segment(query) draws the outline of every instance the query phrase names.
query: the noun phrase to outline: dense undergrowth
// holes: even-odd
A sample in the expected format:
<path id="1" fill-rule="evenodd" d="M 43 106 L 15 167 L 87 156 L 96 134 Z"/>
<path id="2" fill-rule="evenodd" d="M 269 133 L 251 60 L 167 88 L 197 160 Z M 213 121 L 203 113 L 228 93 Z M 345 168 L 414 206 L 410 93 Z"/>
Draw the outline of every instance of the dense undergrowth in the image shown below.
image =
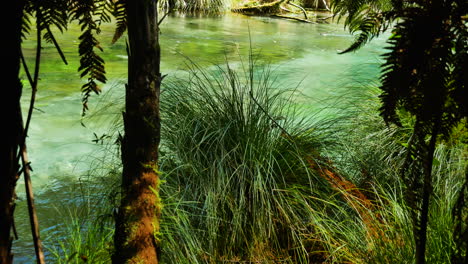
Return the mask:
<path id="1" fill-rule="evenodd" d="M 294 90 L 285 89 L 267 68 L 228 66 L 207 72 L 194 65 L 185 78 L 165 80 L 161 97 L 163 124 L 160 167 L 164 182 L 161 187 L 164 206 L 161 224 L 163 246 L 162 263 L 414 263 L 414 242 L 412 236 L 410 212 L 403 202 L 404 187 L 399 178 L 398 171 L 405 154 L 410 132 L 411 119 L 401 128 L 385 126 L 377 112 L 378 104 L 376 92 L 369 88 L 367 95 L 353 101 L 345 111 L 328 118 L 299 111 L 293 104 Z M 100 189 L 113 189 L 90 183 L 92 188 L 81 207 L 87 209 L 84 214 L 71 214 L 70 221 L 60 227 L 62 236 L 51 233 L 46 241 L 52 263 L 108 263 L 112 248 L 112 211 L 115 203 L 109 198 L 118 196 L 117 188 L 108 199 L 93 195 Z M 467 133 L 462 131 L 454 140 L 439 144 L 434 165 L 434 193 L 430 213 L 427 263 L 450 263 L 450 254 L 454 247 L 452 236 L 454 225 L 451 212 L 462 184 L 467 165 L 467 146 L 462 137 Z M 118 169 L 113 169 L 105 182 L 118 182 Z M 99 200 L 99 205 L 100 210 L 90 209 Z"/>

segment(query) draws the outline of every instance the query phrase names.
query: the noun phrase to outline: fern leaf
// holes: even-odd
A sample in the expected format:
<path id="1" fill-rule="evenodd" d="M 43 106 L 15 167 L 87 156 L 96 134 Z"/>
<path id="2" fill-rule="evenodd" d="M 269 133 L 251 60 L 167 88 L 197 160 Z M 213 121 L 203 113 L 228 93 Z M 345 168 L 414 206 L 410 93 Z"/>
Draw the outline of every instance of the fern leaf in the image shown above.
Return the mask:
<path id="1" fill-rule="evenodd" d="M 34 5 L 36 8 L 36 12 L 38 12 L 37 16 L 40 15 L 41 17 L 40 22 L 40 29 L 45 31 L 49 27 L 54 26 L 61 32 L 67 29 L 68 21 L 68 1 L 64 0 L 33 0 Z"/>
<path id="2" fill-rule="evenodd" d="M 116 2 L 115 0 L 113 14 L 116 19 L 116 29 L 111 43 L 115 43 L 118 39 L 120 39 L 127 29 L 127 21 L 126 4 L 126 0 L 117 0 Z"/>
<path id="3" fill-rule="evenodd" d="M 32 13 L 28 7 L 26 6 L 24 11 L 22 19 L 23 19 L 21 33 L 22 40 L 26 39 L 29 34 L 30 34 L 31 26 L 31 21 Z"/>
<path id="4" fill-rule="evenodd" d="M 110 23 L 112 20 L 111 15 L 112 17 L 113 5 L 113 1 L 109 0 L 95 0 L 96 10 L 94 15 L 97 17 L 96 22 L 99 26 L 103 23 Z"/>
<path id="5" fill-rule="evenodd" d="M 99 94 L 101 90 L 96 82 L 105 83 L 107 80 L 105 74 L 105 68 L 104 61 L 96 51 L 96 49 L 102 51 L 96 36 L 99 32 L 99 25 L 102 21 L 103 17 L 106 17 L 104 9 L 106 3 L 98 0 L 99 6 L 92 0 L 82 0 L 80 1 L 73 1 L 72 6 L 71 18 L 78 21 L 79 24 L 83 33 L 79 37 L 80 42 L 78 50 L 80 58 L 80 65 L 78 69 L 82 78 L 88 76 L 87 82 L 81 87 L 82 95 L 83 93 L 82 102 L 83 106 L 82 115 L 84 116 L 88 108 L 88 101 L 92 93 Z M 101 19 L 96 21 L 94 18 L 95 14 L 102 14 L 97 18 Z"/>
<path id="6" fill-rule="evenodd" d="M 342 54 L 357 50 L 370 41 L 375 37 L 377 37 L 383 32 L 387 30 L 391 22 L 393 21 L 395 13 L 391 11 L 377 13 L 373 11 L 357 17 L 359 18 L 349 23 L 351 33 L 359 32 L 359 33 L 354 42 L 345 50 L 338 53 Z"/>

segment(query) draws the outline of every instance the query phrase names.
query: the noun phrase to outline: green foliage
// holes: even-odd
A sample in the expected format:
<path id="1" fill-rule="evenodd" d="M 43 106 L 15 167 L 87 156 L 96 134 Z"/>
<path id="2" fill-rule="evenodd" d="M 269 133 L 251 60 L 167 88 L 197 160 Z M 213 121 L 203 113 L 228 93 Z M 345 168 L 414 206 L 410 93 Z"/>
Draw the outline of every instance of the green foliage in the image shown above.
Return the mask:
<path id="1" fill-rule="evenodd" d="M 340 52 L 341 54 L 357 50 L 373 38 L 379 36 L 380 33 L 386 30 L 389 26 L 389 20 L 390 14 L 388 13 L 369 12 L 361 17 L 359 17 L 360 22 L 352 21 L 348 22 L 347 26 L 350 28 L 352 33 L 359 33 L 354 42 L 345 50 Z"/>
<path id="2" fill-rule="evenodd" d="M 395 18 L 395 10 L 399 8 L 397 1 L 385 0 L 331 0 L 331 7 L 332 11 L 340 20 L 343 16 L 345 19 L 345 26 L 353 33 L 357 33 L 358 35 L 353 44 L 341 53 L 344 53 L 354 51 L 358 49 L 373 38 L 379 36 L 383 31 L 387 30 Z"/>
<path id="3" fill-rule="evenodd" d="M 397 15 L 400 20 L 394 29 L 393 34 L 389 41 L 389 52 L 384 55 L 385 62 L 382 67 L 382 100 L 381 114 L 386 122 L 398 124 L 400 119 L 397 113 L 398 109 L 403 109 L 416 118 L 412 138 L 408 147 L 408 155 L 402 169 L 402 175 L 407 186 L 407 202 L 415 211 L 415 228 L 419 234 L 415 236 L 418 243 L 424 244 L 425 216 L 429 201 L 428 197 L 431 193 L 431 165 L 433 161 L 434 146 L 439 135 L 449 138 L 452 130 L 460 123 L 462 119 L 468 117 L 465 108 L 466 102 L 467 85 L 465 76 L 461 76 L 460 71 L 466 71 L 466 62 L 460 61 L 467 58 L 467 52 L 468 42 L 460 43 L 460 36 L 466 40 L 468 28 L 460 15 L 468 13 L 468 2 L 453 0 L 426 2 L 420 4 L 415 1 L 411 5 L 400 10 Z"/>
<path id="4" fill-rule="evenodd" d="M 56 228 L 54 235 L 49 235 L 45 241 L 48 251 L 55 263 L 59 264 L 64 263 L 72 263 L 76 264 L 87 263 L 105 264 L 110 262 L 110 255 L 112 247 L 111 241 L 114 231 L 112 227 L 102 227 L 97 223 L 88 220 L 83 221 L 82 215 L 74 215 L 74 212 L 68 212 L 71 214 L 67 217 L 63 217 L 64 221 L 64 225 Z M 91 217 L 89 215 L 83 217 Z"/>
<path id="5" fill-rule="evenodd" d="M 27 2 L 26 0 L 23 14 L 22 33 L 22 39 L 26 39 L 30 32 L 31 28 L 31 18 L 35 17 L 36 30 L 40 33 L 47 42 L 54 44 L 58 52 L 65 64 L 68 64 L 62 51 L 51 30 L 53 26 L 61 32 L 67 29 L 68 19 L 68 1 L 58 0 L 48 0 L 44 1 L 32 0 Z"/>
<path id="6" fill-rule="evenodd" d="M 106 12 L 107 9 L 106 0 L 101 0 L 97 1 L 91 0 L 87 0 L 83 1 L 72 1 L 70 7 L 69 7 L 71 19 L 77 20 L 81 28 L 82 33 L 79 38 L 80 42 L 79 46 L 80 64 L 79 70 L 81 73 L 81 77 L 88 76 L 88 81 L 82 86 L 83 100 L 82 98 L 83 108 L 83 116 L 88 108 L 87 103 L 92 92 L 99 94 L 101 90 L 98 85 L 98 82 L 105 83 L 107 79 L 105 76 L 105 72 L 104 61 L 95 50 L 96 49 L 103 51 L 95 35 L 100 33 L 99 27 L 99 23 L 106 20 L 109 17 Z M 102 14 L 98 18 L 98 20 L 93 16 L 96 14 Z"/>
<path id="7" fill-rule="evenodd" d="M 94 2 L 96 7 L 96 11 L 94 13 L 95 18 L 96 16 L 96 21 L 97 25 L 99 26 L 103 23 L 110 23 L 112 20 L 113 9 L 115 1 L 109 0 L 95 0 Z M 100 30 L 98 26 L 98 34 Z"/>
<path id="8" fill-rule="evenodd" d="M 22 40 L 26 39 L 31 30 L 31 23 L 32 9 L 31 7 L 29 8 L 25 8 L 25 12 L 23 13 L 22 20 L 23 18 L 21 33 Z"/>
<path id="9" fill-rule="evenodd" d="M 116 27 L 114 35 L 111 43 L 115 43 L 125 32 L 127 28 L 127 21 L 126 4 L 126 0 L 118 0 L 113 2 L 113 14 L 116 20 Z"/>
<path id="10" fill-rule="evenodd" d="M 241 75 L 237 73 L 241 66 L 230 65 L 215 71 L 202 71 L 195 66 L 183 79 L 167 79 L 162 94 L 163 142 L 160 153 L 162 176 L 166 182 L 161 186 L 160 194 L 164 204 L 161 225 L 162 263 L 218 263 L 222 261 L 262 261 L 269 264 L 283 260 L 287 263 L 390 263 L 413 263 L 415 245 L 412 233 L 412 211 L 404 202 L 404 184 L 398 176 L 398 169 L 404 161 L 415 120 L 408 114 L 400 112 L 402 127 L 387 126 L 378 115 L 377 92 L 369 96 L 349 99 L 359 107 L 348 107 L 345 116 L 353 119 L 333 119 L 334 130 L 330 130 L 330 123 L 316 122 L 312 119 L 302 119 L 289 100 L 292 92 L 284 89 L 267 69 L 256 68 Z M 439 144 L 435 153 L 434 172 L 434 194 L 431 199 L 428 239 L 428 260 L 432 263 L 450 263 L 451 254 L 456 250 L 456 238 L 452 231 L 457 222 L 451 218 L 467 167 L 466 145 L 462 142 L 466 132 L 460 131 L 459 139 L 446 145 Z M 62 262 L 71 256 L 74 261 L 81 255 L 93 256 L 87 245 L 92 245 L 95 254 L 104 258 L 108 252 L 111 238 L 104 233 L 96 233 L 95 213 L 90 219 L 70 227 L 65 233 L 72 236 L 53 241 L 56 249 L 50 251 Z M 349 196 L 346 190 L 330 189 L 329 184 L 307 165 L 305 157 L 317 158 L 324 149 L 329 153 L 337 172 L 353 182 L 373 202 L 370 208 L 357 197 Z M 98 159 L 91 171 L 106 171 L 106 166 L 113 164 L 114 178 L 119 176 L 119 153 L 115 148 L 113 153 L 104 152 L 104 160 Z M 95 200 L 102 199 L 102 192 L 97 189 L 87 195 L 96 194 Z M 107 202 L 100 210 L 109 214 L 112 210 Z M 97 182 L 113 182 L 110 177 Z M 96 257 L 94 263 L 107 263 Z M 352 95 L 363 92 L 360 86 Z M 113 139 L 105 138 L 110 144 L 115 144 Z M 114 199 L 116 195 L 110 195 L 105 199 Z M 326 164 L 320 164 L 325 168 L 331 168 Z"/>
<path id="11" fill-rule="evenodd" d="M 67 29 L 67 26 L 70 20 L 77 20 L 81 27 L 82 33 L 79 46 L 80 64 L 79 70 L 82 77 L 88 76 L 87 82 L 82 86 L 83 98 L 83 115 L 88 108 L 87 103 L 92 92 L 97 93 L 101 92 L 97 82 L 106 83 L 104 61 L 95 49 L 102 51 L 96 36 L 100 31 L 99 27 L 102 22 L 110 22 L 110 6 L 113 2 L 109 0 L 90 0 L 82 1 L 48 0 L 44 1 L 32 0 L 26 2 L 24 13 L 22 33 L 24 40 L 30 32 L 31 28 L 31 18 L 35 16 L 37 29 L 46 41 L 54 44 L 63 61 L 67 63 L 66 59 L 51 29 L 52 25 L 61 32 Z"/>
<path id="12" fill-rule="evenodd" d="M 115 202 L 119 199 L 119 189 L 120 166 L 117 151 L 106 143 L 106 145 L 101 145 L 101 151 L 95 153 L 88 159 L 89 169 L 87 174 L 81 176 L 79 182 L 74 178 L 65 177 L 51 180 L 48 186 L 44 187 L 45 191 L 39 194 L 38 198 L 47 201 L 48 216 L 53 215 L 49 223 L 57 223 L 43 230 L 44 246 L 46 250 L 47 262 L 54 263 L 73 263 L 77 264 L 86 263 L 106 264 L 111 262 L 111 257 L 113 246 L 114 224 Z"/>
<path id="13" fill-rule="evenodd" d="M 422 7 L 416 7 L 408 8 L 399 15 L 401 21 L 394 27 L 393 34 L 389 41 L 389 52 L 384 55 L 385 62 L 382 67 L 382 87 L 383 93 L 381 97 L 383 104 L 381 109 L 383 118 L 386 122 L 399 123 L 396 111 L 401 107 L 417 117 L 419 122 L 426 122 L 440 115 L 443 121 L 441 131 L 446 135 L 450 132 L 451 128 L 462 118 L 467 115 L 462 112 L 458 111 L 466 102 L 466 98 L 448 97 L 452 94 L 456 95 L 466 93 L 466 77 L 460 76 L 458 72 L 454 75 L 454 70 L 463 71 L 463 64 L 458 65 L 467 55 L 467 41 L 463 45 L 459 43 L 459 37 L 454 34 L 467 35 L 467 28 L 461 20 L 459 8 L 463 8 L 454 1 L 450 1 L 444 5 L 435 4 Z M 451 8 L 453 4 L 455 11 Z"/>
<path id="14" fill-rule="evenodd" d="M 37 23 L 41 31 L 47 30 L 52 26 L 54 26 L 62 32 L 67 29 L 68 21 L 68 15 L 67 11 L 68 7 L 68 1 L 60 0 L 48 0 L 44 1 L 34 0 L 29 0 L 31 1 L 26 1 L 25 10 L 26 17 L 31 17 L 29 16 L 35 15 L 37 19 Z M 24 28 L 23 34 L 29 33 L 29 27 Z M 50 40 L 50 36 L 44 38 Z M 50 33 L 47 31 L 46 36 Z"/>
<path id="15" fill-rule="evenodd" d="M 401 174 L 406 187 L 406 201 L 413 210 L 414 234 L 416 241 L 417 263 L 425 263 L 426 232 L 429 214 L 430 197 L 433 191 L 432 180 L 432 168 L 436 146 L 440 136 L 446 139 L 450 137 L 452 131 L 464 119 L 468 117 L 466 109 L 467 91 L 466 63 L 468 46 L 467 37 L 468 28 L 465 20 L 468 13 L 468 2 L 461 0 L 411 1 L 390 1 L 392 9 L 385 8 L 377 1 L 335 1 L 334 5 L 339 15 L 348 14 L 345 25 L 353 32 L 360 29 L 361 33 L 356 42 L 345 52 L 358 48 L 370 38 L 377 35 L 392 22 L 396 21 L 389 43 L 388 52 L 383 55 L 385 62 L 382 66 L 381 87 L 382 93 L 380 97 L 382 104 L 380 109 L 381 115 L 387 124 L 392 123 L 400 125 L 400 114 L 402 110 L 415 118 L 411 138 L 407 145 L 407 154 L 401 169 Z M 468 203 L 465 199 L 459 206 L 466 207 Z M 460 251 L 453 256 L 461 260 Z M 462 219 L 458 216 L 453 219 Z M 460 196 L 464 193 L 462 189 Z"/>
<path id="16" fill-rule="evenodd" d="M 340 171 L 355 183 L 360 188 L 366 189 L 369 182 L 379 183 L 381 185 L 397 185 L 400 180 L 396 173 L 403 164 L 407 153 L 408 142 L 410 139 L 414 120 L 408 115 L 401 113 L 402 117 L 402 127 L 387 126 L 378 114 L 379 105 L 378 100 L 379 89 L 374 86 L 346 87 L 347 89 L 354 97 L 350 103 L 342 98 L 342 103 L 353 106 L 345 109 L 343 114 L 348 121 L 336 124 L 343 132 L 340 136 L 340 147 L 331 150 L 333 159 L 339 165 Z"/>
<path id="17" fill-rule="evenodd" d="M 214 72 L 205 72 L 194 66 L 185 80 L 166 81 L 162 95 L 161 106 L 163 121 L 163 136 L 161 168 L 165 173 L 166 187 L 176 191 L 169 197 L 178 205 L 177 210 L 184 213 L 184 217 L 176 221 L 181 231 L 174 226 L 165 232 L 172 243 L 162 250 L 169 262 L 183 258 L 179 254 L 187 252 L 193 254 L 184 258 L 195 258 L 198 262 L 182 261 L 178 263 L 263 260 L 267 261 L 282 260 L 293 263 L 306 263 L 308 249 L 302 243 L 301 234 L 310 227 L 308 219 L 310 196 L 326 197 L 322 193 L 328 190 L 327 184 L 310 170 L 305 157 L 315 157 L 322 145 L 331 144 L 327 126 L 301 119 L 285 97 L 290 93 L 276 86 L 269 71 L 250 68 L 241 77 L 229 65 Z M 168 211 L 163 213 L 162 224 L 166 222 Z M 179 237 L 183 241 L 179 242 L 171 237 Z M 184 248 L 183 252 L 171 249 Z M 195 248 L 187 249 L 192 244 Z"/>
<path id="18" fill-rule="evenodd" d="M 66 59 L 51 29 L 53 26 L 61 32 L 67 29 L 67 26 L 70 21 L 77 20 L 81 28 L 82 34 L 79 38 L 80 42 L 79 44 L 80 66 L 78 70 L 81 72 L 81 77 L 88 76 L 87 82 L 82 86 L 83 98 L 83 115 L 88 108 L 87 103 L 92 92 L 98 94 L 100 90 L 98 83 L 106 83 L 106 79 L 105 74 L 104 61 L 100 55 L 96 52 L 96 49 L 103 51 L 96 36 L 100 31 L 99 26 L 104 22 L 110 22 L 111 18 L 110 13 L 113 1 L 107 0 L 94 0 L 78 1 L 56 0 L 47 0 L 45 1 L 31 0 L 26 2 L 24 13 L 22 33 L 24 40 L 30 32 L 31 28 L 31 18 L 35 16 L 37 28 L 40 33 L 44 32 L 43 36 L 46 41 L 54 44 L 63 61 L 67 63 Z"/>
<path id="19" fill-rule="evenodd" d="M 411 137 L 414 120 L 411 116 L 400 113 L 402 127 L 387 126 L 378 115 L 378 104 L 377 90 L 369 96 L 363 96 L 357 106 L 346 110 L 357 114 L 348 122 L 344 122 L 339 125 L 346 132 L 339 147 L 334 149 L 333 159 L 340 172 L 355 183 L 372 200 L 373 210 L 366 210 L 368 219 L 362 217 L 356 218 L 353 211 L 357 206 L 350 210 L 334 201 L 330 202 L 332 209 L 320 211 L 315 207 L 319 238 L 326 242 L 326 251 L 331 253 L 338 263 L 348 262 L 357 263 L 415 263 L 415 245 L 413 233 L 413 210 L 405 201 L 406 185 L 399 175 L 399 170 L 408 154 L 407 143 Z M 451 258 L 456 249 L 457 239 L 453 231 L 457 223 L 466 223 L 466 213 L 462 222 L 452 218 L 452 211 L 457 208 L 456 204 L 458 195 L 462 189 L 467 165 L 466 144 L 457 140 L 448 144 L 438 144 L 434 157 L 433 169 L 434 181 L 434 194 L 431 198 L 430 214 L 427 244 L 427 263 L 463 263 L 461 262 L 452 262 Z M 355 205 L 363 204 L 359 200 L 355 199 Z M 341 218 L 333 217 L 340 214 L 344 216 Z"/>

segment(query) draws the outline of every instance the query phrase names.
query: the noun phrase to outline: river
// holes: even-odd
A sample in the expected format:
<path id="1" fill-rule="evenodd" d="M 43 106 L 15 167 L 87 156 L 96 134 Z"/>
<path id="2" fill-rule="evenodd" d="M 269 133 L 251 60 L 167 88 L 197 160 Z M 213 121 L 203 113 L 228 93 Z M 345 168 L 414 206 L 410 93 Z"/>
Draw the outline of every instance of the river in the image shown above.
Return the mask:
<path id="1" fill-rule="evenodd" d="M 232 14 L 219 16 L 194 16 L 180 15 L 170 16 L 161 24 L 162 73 L 171 76 L 177 75 L 186 68 L 187 58 L 205 67 L 215 64 L 223 64 L 226 59 L 231 63 L 247 62 L 250 45 L 257 56 L 260 64 L 269 64 L 280 82 L 293 88 L 298 85 L 297 103 L 314 110 L 324 107 L 324 99 L 339 96 L 343 91 L 343 87 L 365 85 L 377 83 L 380 63 L 379 56 L 383 51 L 384 39 L 377 39 L 355 53 L 338 55 L 337 51 L 345 49 L 354 39 L 340 24 L 331 23 L 309 24 L 263 17 L 249 17 Z M 57 207 L 74 202 L 66 200 L 67 194 L 61 187 L 72 185 L 87 173 L 90 162 L 94 162 L 102 149 L 101 145 L 93 143 L 94 133 L 99 136 L 106 133 L 109 123 L 118 113 L 124 91 L 123 83 L 125 79 L 127 62 L 124 37 L 111 46 L 114 24 L 105 24 L 99 38 L 104 49 L 102 54 L 106 62 L 108 83 L 104 85 L 102 95 L 91 97 L 90 110 L 86 118 L 81 120 L 81 98 L 80 87 L 83 82 L 79 77 L 77 57 L 79 28 L 73 24 L 65 34 L 57 33 L 56 37 L 61 45 L 70 65 L 62 63 L 53 46 L 47 43 L 43 50 L 39 88 L 36 106 L 27 143 L 33 171 L 32 175 L 42 235 L 46 236 L 54 225 L 60 224 L 61 220 L 57 215 Z M 20 180 L 18 187 L 19 200 L 16 217 L 16 223 L 20 238 L 14 242 L 15 263 L 32 263 L 33 252 L 24 200 L 24 185 Z M 24 44 L 24 53 L 32 69 L 36 41 L 32 35 Z M 26 84 L 23 99 L 24 113 L 28 104 L 30 92 Z M 107 103 L 116 106 L 108 108 Z"/>

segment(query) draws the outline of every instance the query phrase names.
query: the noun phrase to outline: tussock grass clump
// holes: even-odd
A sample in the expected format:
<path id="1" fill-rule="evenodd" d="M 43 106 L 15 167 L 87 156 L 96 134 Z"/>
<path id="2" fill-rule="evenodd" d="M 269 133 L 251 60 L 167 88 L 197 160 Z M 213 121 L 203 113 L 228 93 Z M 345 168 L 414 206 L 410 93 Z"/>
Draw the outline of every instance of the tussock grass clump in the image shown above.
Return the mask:
<path id="1" fill-rule="evenodd" d="M 311 207 L 316 213 L 312 214 L 317 232 L 313 235 L 323 240 L 326 250 L 330 253 L 329 258 L 339 263 L 413 263 L 415 259 L 415 248 L 411 210 L 405 203 L 405 187 L 399 174 L 411 135 L 412 119 L 404 118 L 402 127 L 386 126 L 378 114 L 378 103 L 377 94 L 370 89 L 370 93 L 363 97 L 349 110 L 357 113 L 353 118 L 339 125 L 343 131 L 348 131 L 347 136 L 342 137 L 338 148 L 333 149 L 335 165 L 342 176 L 352 181 L 373 203 L 369 206 L 356 196 L 350 196 L 348 190 L 338 189 L 340 196 L 345 197 L 348 207 L 334 201 L 328 202 L 329 210 L 319 210 Z M 434 190 L 429 214 L 430 216 L 428 233 L 427 258 L 428 263 L 451 263 L 451 256 L 455 248 L 453 233 L 455 225 L 452 213 L 459 193 L 462 187 L 468 163 L 467 146 L 461 141 L 438 143 L 433 164 Z M 341 215 L 340 219 L 333 215 Z"/>
<path id="2" fill-rule="evenodd" d="M 228 65 L 224 68 L 220 67 L 215 72 L 206 72 L 194 65 L 186 79 L 166 82 L 162 93 L 161 108 L 163 120 L 163 163 L 161 169 L 167 172 L 165 185 L 177 191 L 180 201 L 192 201 L 188 205 L 180 204 L 180 208 L 186 212 L 193 232 L 192 236 L 198 237 L 197 251 L 201 254 L 198 258 L 210 263 L 221 263 L 225 261 L 251 261 L 258 260 L 274 262 L 280 260 L 295 263 L 307 263 L 308 253 L 301 236 L 310 228 L 308 201 L 311 196 L 325 197 L 328 190 L 327 183 L 308 167 L 307 157 L 318 157 L 322 145 L 330 144 L 329 123 L 312 122 L 300 116 L 288 98 L 292 91 L 277 86 L 268 69 L 259 70 L 252 65 L 241 76 Z"/>

